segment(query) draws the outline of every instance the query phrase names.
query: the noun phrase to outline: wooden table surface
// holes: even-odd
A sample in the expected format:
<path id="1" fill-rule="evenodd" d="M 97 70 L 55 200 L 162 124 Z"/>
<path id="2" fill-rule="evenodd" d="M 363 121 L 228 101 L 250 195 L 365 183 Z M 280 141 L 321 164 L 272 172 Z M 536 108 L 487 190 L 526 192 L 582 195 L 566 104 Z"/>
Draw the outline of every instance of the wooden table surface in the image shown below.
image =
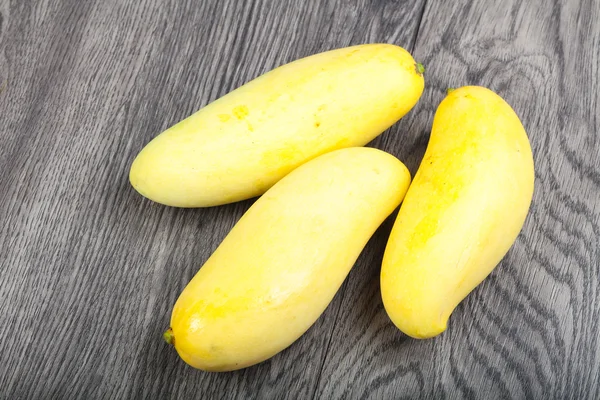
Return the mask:
<path id="1" fill-rule="evenodd" d="M 93 399 L 97 398 L 376 399 L 400 398 L 445 399 L 596 399 L 600 398 L 600 6 L 597 0 L 456 0 L 369 1 L 101 0 L 0 0 L 0 315 L 3 329 L 0 346 L 0 399 Z M 448 87 L 475 84 L 493 88 L 515 108 L 530 135 L 536 164 L 536 187 L 532 207 L 520 237 L 497 269 L 453 312 L 447 332 L 434 339 L 419 341 L 404 336 L 390 322 L 382 306 L 379 287 L 379 269 L 392 217 L 378 230 L 326 312 L 300 340 L 267 362 L 241 371 L 219 374 L 202 372 L 187 366 L 161 338 L 178 294 L 253 201 L 206 209 L 174 209 L 145 200 L 128 185 L 128 170 L 134 156 L 152 137 L 211 101 L 276 66 L 321 51 L 366 42 L 390 42 L 406 47 L 426 68 L 426 89 L 416 108 L 371 144 L 401 158 L 414 174 L 426 145 L 434 112 Z"/>

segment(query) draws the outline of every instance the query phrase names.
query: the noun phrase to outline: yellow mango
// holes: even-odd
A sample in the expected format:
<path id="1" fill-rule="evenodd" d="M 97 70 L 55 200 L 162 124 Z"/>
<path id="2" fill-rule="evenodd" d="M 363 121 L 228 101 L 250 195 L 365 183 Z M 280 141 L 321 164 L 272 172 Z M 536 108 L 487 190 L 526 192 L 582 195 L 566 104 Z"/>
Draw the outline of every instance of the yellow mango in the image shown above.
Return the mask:
<path id="1" fill-rule="evenodd" d="M 153 139 L 138 155 L 131 166 L 130 182 L 137 191 L 149 199 L 167 205 L 181 207 L 206 207 L 238 201 L 260 195 L 289 172 L 310 159 L 336 149 L 365 145 L 407 113 L 417 102 L 423 90 L 422 66 L 417 64 L 406 50 L 392 44 L 367 44 L 320 53 L 274 69 L 206 106 Z"/>
<path id="2" fill-rule="evenodd" d="M 384 306 L 393 323 L 406 334 L 415 338 L 428 338 L 438 335 L 446 329 L 448 318 L 457 305 L 494 269 L 515 241 L 523 225 L 531 202 L 534 185 L 534 168 L 532 154 L 527 135 L 517 115 L 503 99 L 490 90 L 480 87 L 464 87 L 450 92 L 440 105 L 435 115 L 430 139 L 426 152 L 398 214 L 385 251 L 381 274 L 381 289 Z"/>
<path id="3" fill-rule="evenodd" d="M 271 357 L 293 343 L 315 322 L 329 304 L 369 239 L 381 223 L 400 203 L 409 185 L 410 175 L 405 166 L 393 156 L 372 148 L 349 148 L 328 153 L 304 164 L 278 182 L 251 206 L 184 290 L 174 306 L 170 327 L 164 337 L 174 345 L 181 358 L 191 366 L 208 371 L 227 371 L 247 367 Z"/>

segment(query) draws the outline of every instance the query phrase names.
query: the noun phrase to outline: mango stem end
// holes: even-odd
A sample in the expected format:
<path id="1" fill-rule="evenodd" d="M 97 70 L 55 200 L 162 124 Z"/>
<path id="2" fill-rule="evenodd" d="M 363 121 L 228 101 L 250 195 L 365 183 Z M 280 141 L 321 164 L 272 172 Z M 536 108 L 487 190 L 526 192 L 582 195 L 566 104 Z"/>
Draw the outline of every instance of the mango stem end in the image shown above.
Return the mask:
<path id="1" fill-rule="evenodd" d="M 425 72 L 425 68 L 424 68 L 423 64 L 419 63 L 416 63 L 416 71 L 421 75 Z"/>
<path id="2" fill-rule="evenodd" d="M 167 343 L 171 345 L 175 345 L 175 339 L 172 328 L 170 328 L 163 333 L 163 338 L 165 341 Z"/>

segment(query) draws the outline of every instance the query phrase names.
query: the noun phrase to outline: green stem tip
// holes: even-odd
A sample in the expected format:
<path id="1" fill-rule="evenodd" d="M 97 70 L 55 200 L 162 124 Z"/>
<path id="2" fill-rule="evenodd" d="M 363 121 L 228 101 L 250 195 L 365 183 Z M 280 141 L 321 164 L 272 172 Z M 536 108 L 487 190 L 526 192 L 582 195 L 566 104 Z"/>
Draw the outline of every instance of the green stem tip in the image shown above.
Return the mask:
<path id="1" fill-rule="evenodd" d="M 422 75 L 425 71 L 425 69 L 423 65 L 424 64 L 418 63 L 416 63 L 416 71 L 420 74 Z"/>
<path id="2" fill-rule="evenodd" d="M 168 344 L 173 345 L 175 344 L 175 339 L 172 328 L 170 328 L 163 333 L 163 338 Z"/>
<path id="3" fill-rule="evenodd" d="M 452 93 L 455 89 L 456 88 L 447 88 L 446 93 L 448 94 Z"/>

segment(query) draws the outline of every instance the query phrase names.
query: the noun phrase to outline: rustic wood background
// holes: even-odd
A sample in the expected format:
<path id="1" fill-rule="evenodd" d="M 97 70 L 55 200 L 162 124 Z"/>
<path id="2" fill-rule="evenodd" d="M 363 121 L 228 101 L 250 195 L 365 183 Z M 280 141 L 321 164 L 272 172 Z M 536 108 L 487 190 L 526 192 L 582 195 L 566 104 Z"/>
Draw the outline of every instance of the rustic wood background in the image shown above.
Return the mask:
<path id="1" fill-rule="evenodd" d="M 600 5 L 597 0 L 459 0 L 452 2 L 429 0 L 236 1 L 232 0 L 0 0 L 0 316 L 3 331 L 0 344 L 0 399 L 182 398 L 291 399 L 401 398 L 444 399 L 508 398 L 549 399 L 599 399 L 600 395 Z M 207 209 L 187 210 L 168 208 L 143 199 L 128 184 L 128 170 L 133 157 L 152 137 L 202 106 L 273 67 L 324 50 L 368 42 L 391 42 L 409 49 L 426 67 L 426 89 L 420 102 L 410 114 L 371 144 L 399 156 L 414 173 L 425 148 L 433 114 L 447 87 L 474 84 L 490 87 L 512 104 L 530 134 L 536 163 L 536 188 L 532 208 L 521 236 L 498 268 L 455 310 L 446 333 L 432 340 L 418 341 L 403 336 L 388 320 L 379 295 L 379 267 L 392 218 L 378 230 L 327 311 L 299 341 L 269 361 L 236 373 L 212 374 L 190 369 L 161 338 L 178 294 L 252 202 Z"/>

